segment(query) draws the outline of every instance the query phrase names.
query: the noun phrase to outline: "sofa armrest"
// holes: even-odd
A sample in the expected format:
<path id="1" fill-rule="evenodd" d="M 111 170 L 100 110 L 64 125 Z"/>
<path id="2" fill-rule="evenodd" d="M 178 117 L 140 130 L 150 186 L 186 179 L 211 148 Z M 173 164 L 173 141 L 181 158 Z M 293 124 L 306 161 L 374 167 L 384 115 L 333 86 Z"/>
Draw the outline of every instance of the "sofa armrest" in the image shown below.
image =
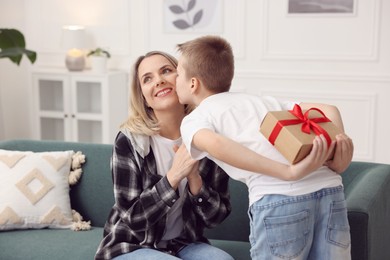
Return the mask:
<path id="1" fill-rule="evenodd" d="M 360 162 L 353 162 L 350 166 L 342 175 L 348 210 L 348 214 L 351 230 L 351 241 L 352 245 L 351 252 L 353 260 L 361 259 L 363 260 L 386 259 L 390 254 L 390 248 L 388 244 L 390 238 L 390 165 L 374 163 Z"/>

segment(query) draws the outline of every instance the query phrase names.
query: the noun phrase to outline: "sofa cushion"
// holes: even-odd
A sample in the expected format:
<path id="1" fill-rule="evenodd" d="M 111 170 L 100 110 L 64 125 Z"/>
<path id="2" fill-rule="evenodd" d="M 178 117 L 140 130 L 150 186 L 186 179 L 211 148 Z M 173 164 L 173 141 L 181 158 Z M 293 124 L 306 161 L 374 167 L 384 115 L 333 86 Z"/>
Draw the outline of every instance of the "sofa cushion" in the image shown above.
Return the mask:
<path id="1" fill-rule="evenodd" d="M 73 151 L 44 152 L 40 153 L 17 151 L 0 150 L 0 230 L 35 228 L 69 228 L 72 223 L 72 213 L 70 205 L 69 188 L 69 184 L 68 179 L 71 167 Z"/>
<path id="2" fill-rule="evenodd" d="M 70 230 L 58 229 L 15 230 L 11 231 L 4 231 L 0 233 L 0 259 L 11 259 L 16 260 L 33 259 L 80 260 L 93 260 L 95 253 L 100 242 L 103 237 L 103 228 L 92 227 L 92 229 L 86 232 L 75 232 Z"/>
<path id="3" fill-rule="evenodd" d="M 211 229 L 205 229 L 205 236 L 209 239 L 221 240 L 240 241 L 247 242 L 249 241 L 250 227 L 248 214 L 249 200 L 248 194 L 248 190 L 247 186 L 243 183 L 230 178 L 229 182 L 230 198 L 232 210 L 230 214 L 222 223 Z"/>

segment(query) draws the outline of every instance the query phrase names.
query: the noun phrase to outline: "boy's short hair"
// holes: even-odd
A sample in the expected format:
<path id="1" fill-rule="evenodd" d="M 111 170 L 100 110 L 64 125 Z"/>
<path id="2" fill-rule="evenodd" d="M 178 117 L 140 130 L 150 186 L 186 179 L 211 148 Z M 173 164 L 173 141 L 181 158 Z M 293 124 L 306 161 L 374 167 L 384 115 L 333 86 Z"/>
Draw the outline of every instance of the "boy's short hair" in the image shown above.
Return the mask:
<path id="1" fill-rule="evenodd" d="M 187 42 L 177 45 L 177 49 L 186 60 L 186 64 L 182 64 L 186 72 L 187 77 L 196 77 L 204 84 L 207 89 L 215 93 L 225 92 L 229 91 L 234 74 L 234 57 L 231 45 L 224 39 L 221 37 L 208 35 L 210 36 L 203 36 Z"/>

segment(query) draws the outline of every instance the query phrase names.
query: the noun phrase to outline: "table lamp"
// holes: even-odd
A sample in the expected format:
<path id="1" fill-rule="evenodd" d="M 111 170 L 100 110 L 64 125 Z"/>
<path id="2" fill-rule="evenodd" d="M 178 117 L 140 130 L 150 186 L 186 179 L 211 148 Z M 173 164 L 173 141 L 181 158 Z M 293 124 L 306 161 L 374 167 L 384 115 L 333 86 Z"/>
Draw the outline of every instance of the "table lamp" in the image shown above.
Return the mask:
<path id="1" fill-rule="evenodd" d="M 84 27 L 76 25 L 71 25 L 69 26 L 63 26 L 62 35 L 62 43 L 63 47 L 67 49 L 67 53 L 66 55 L 65 62 L 66 66 L 69 71 L 82 71 L 85 67 L 85 54 L 83 50 L 85 42 L 85 31 Z"/>

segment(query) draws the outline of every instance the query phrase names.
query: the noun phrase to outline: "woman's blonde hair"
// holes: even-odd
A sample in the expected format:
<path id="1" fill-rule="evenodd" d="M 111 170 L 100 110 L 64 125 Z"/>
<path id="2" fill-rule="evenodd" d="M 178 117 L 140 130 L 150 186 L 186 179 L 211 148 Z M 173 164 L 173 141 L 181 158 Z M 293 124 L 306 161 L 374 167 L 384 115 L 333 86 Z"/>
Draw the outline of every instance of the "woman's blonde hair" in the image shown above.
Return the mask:
<path id="1" fill-rule="evenodd" d="M 149 136 L 154 135 L 158 133 L 160 129 L 158 120 L 155 116 L 153 109 L 148 106 L 142 93 L 141 84 L 139 80 L 138 70 L 141 63 L 145 58 L 155 55 L 160 55 L 164 57 L 176 68 L 178 63 L 176 58 L 169 54 L 164 52 L 158 51 L 151 51 L 139 57 L 136 61 L 133 67 L 132 75 L 132 79 L 130 87 L 129 110 L 129 115 L 127 119 L 120 127 L 129 129 L 132 133 L 148 135 Z M 190 112 L 188 107 L 186 107 L 186 113 Z"/>

